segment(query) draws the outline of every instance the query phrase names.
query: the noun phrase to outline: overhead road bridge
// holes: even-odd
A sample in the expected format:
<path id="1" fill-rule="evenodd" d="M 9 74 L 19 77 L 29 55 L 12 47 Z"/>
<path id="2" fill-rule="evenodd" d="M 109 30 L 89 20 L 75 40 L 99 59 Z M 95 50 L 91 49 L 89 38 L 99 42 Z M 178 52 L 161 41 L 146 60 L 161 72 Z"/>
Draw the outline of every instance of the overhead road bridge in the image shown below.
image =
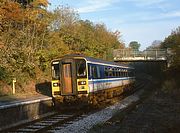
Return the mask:
<path id="1" fill-rule="evenodd" d="M 129 49 L 115 49 L 113 52 L 114 63 L 115 62 L 126 64 L 128 64 L 134 67 L 136 71 L 136 73 L 156 74 L 159 73 L 164 70 L 168 67 L 170 66 L 171 62 L 171 57 L 172 53 L 170 50 L 162 49 L 152 49 L 148 50 L 140 51 Z"/>
<path id="2" fill-rule="evenodd" d="M 114 61 L 117 62 L 153 62 L 151 61 L 158 62 L 167 62 L 168 54 L 166 53 L 168 53 L 166 49 L 155 49 L 140 51 L 129 49 L 115 49 L 113 52 Z"/>

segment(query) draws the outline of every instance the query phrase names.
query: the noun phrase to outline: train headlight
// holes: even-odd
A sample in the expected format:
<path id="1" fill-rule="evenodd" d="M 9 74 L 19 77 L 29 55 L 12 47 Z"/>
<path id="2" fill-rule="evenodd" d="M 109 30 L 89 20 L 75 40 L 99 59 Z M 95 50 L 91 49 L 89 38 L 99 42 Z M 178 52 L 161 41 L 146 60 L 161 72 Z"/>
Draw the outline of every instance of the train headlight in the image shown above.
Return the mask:
<path id="1" fill-rule="evenodd" d="M 86 81 L 80 81 L 79 80 L 78 85 L 86 85 Z"/>
<path id="2" fill-rule="evenodd" d="M 59 83 L 53 83 L 53 87 L 58 87 L 59 85 Z"/>

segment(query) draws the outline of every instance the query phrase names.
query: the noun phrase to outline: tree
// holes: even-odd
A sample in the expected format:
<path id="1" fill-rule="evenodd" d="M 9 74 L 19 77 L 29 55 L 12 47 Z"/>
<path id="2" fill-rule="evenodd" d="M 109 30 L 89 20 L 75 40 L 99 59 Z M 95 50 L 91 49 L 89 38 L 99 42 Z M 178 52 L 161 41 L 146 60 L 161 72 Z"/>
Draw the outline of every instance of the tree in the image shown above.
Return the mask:
<path id="1" fill-rule="evenodd" d="M 166 38 L 165 39 L 162 43 L 161 46 L 161 48 L 169 48 L 171 49 L 173 54 L 172 61 L 172 66 L 170 66 L 174 69 L 175 69 L 180 72 L 180 25 L 176 30 L 172 31 L 171 35 L 170 35 Z"/>
<path id="2" fill-rule="evenodd" d="M 134 50 L 138 50 L 139 52 L 140 44 L 136 41 L 132 41 L 129 43 L 129 47 L 133 49 Z"/>
<path id="3" fill-rule="evenodd" d="M 152 46 L 155 47 L 159 47 L 162 42 L 161 40 L 155 40 L 152 42 Z"/>
<path id="4" fill-rule="evenodd" d="M 51 29 L 54 34 L 58 34 L 59 36 L 59 40 L 63 40 L 60 44 L 64 47 L 65 45 L 68 51 L 68 52 L 65 53 L 80 53 L 85 55 L 90 56 L 107 59 L 110 54 L 111 54 L 111 50 L 114 48 L 120 47 L 121 45 L 120 40 L 119 42 L 120 34 L 121 33 L 115 32 L 115 33 L 108 31 L 105 25 L 103 24 L 92 24 L 94 23 L 88 20 L 80 20 L 79 16 L 75 11 L 68 7 L 60 6 L 53 12 L 54 18 Z M 61 51 L 58 52 L 62 53 Z M 57 38 L 58 40 L 58 35 Z"/>
<path id="5" fill-rule="evenodd" d="M 154 40 L 150 46 L 146 48 L 146 50 L 159 49 L 160 49 L 162 41 L 158 40 Z"/>
<path id="6" fill-rule="evenodd" d="M 35 7 L 39 6 L 37 7 L 43 6 L 44 7 L 48 6 L 49 2 L 48 4 L 48 0 L 16 0 L 16 1 L 24 6 L 24 7 L 29 6 L 37 6 Z"/>
<path id="7" fill-rule="evenodd" d="M 49 24 L 49 20 L 48 13 L 43 9 L 45 8 L 40 8 L 39 5 L 44 6 L 46 5 L 42 3 L 47 1 L 45 0 L 39 0 L 35 2 L 31 2 L 31 4 L 35 6 L 31 7 L 29 7 L 23 8 L 19 3 L 12 1 L 5 2 L 1 3 L 0 10 L 0 42 L 3 47 L 1 47 L 1 58 L 0 60 L 1 66 L 6 68 L 9 72 L 10 73 L 14 75 L 17 75 L 25 73 L 29 74 L 29 76 L 33 76 L 35 72 L 34 71 L 35 68 L 39 62 L 38 52 L 43 50 L 46 46 L 46 36 L 48 32 L 47 28 Z"/>
<path id="8" fill-rule="evenodd" d="M 112 58 L 112 49 L 118 48 L 123 46 L 120 40 L 120 32 L 110 32 L 104 24 L 95 24 L 88 20 L 81 20 L 78 13 L 69 7 L 64 6 L 60 6 L 55 10 L 50 12 L 45 8 L 48 4 L 48 0 L 0 0 L 0 76 L 0 80 L 5 80 L 8 76 L 10 80 L 13 76 L 18 76 L 19 86 L 26 81 L 37 79 L 46 75 L 50 76 L 50 72 L 48 72 L 50 65 L 50 61 L 55 58 L 57 58 L 66 54 L 75 53 L 80 53 L 85 55 L 99 58 L 110 59 Z"/>

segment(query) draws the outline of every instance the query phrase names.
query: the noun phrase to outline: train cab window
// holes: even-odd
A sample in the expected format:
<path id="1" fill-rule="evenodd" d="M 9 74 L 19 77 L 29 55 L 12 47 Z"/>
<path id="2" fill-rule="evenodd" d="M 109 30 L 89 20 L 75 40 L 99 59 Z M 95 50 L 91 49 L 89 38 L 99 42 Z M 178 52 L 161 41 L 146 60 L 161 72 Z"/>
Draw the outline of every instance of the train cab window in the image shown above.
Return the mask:
<path id="1" fill-rule="evenodd" d="M 52 79 L 55 80 L 59 80 L 60 78 L 60 69 L 59 62 L 57 61 L 53 62 L 52 63 Z"/>
<path id="2" fill-rule="evenodd" d="M 86 66 L 86 61 L 83 59 L 78 59 L 80 60 L 76 60 L 76 68 L 77 74 L 77 78 L 86 78 L 87 77 Z"/>

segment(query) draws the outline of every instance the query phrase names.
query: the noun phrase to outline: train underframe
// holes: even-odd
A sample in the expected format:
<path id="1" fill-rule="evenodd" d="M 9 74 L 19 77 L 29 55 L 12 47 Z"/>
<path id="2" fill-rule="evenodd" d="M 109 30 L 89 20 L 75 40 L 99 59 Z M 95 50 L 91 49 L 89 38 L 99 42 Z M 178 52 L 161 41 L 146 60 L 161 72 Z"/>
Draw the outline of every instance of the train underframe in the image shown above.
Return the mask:
<path id="1" fill-rule="evenodd" d="M 107 99 L 112 99 L 110 98 L 116 97 L 120 95 L 124 92 L 131 90 L 134 86 L 134 83 L 132 83 L 130 84 L 121 86 L 107 89 L 99 90 L 95 92 L 93 92 L 86 94 L 71 95 L 61 96 L 53 97 L 53 102 L 55 107 L 58 108 L 80 108 L 87 105 L 95 106 L 99 104 Z"/>

